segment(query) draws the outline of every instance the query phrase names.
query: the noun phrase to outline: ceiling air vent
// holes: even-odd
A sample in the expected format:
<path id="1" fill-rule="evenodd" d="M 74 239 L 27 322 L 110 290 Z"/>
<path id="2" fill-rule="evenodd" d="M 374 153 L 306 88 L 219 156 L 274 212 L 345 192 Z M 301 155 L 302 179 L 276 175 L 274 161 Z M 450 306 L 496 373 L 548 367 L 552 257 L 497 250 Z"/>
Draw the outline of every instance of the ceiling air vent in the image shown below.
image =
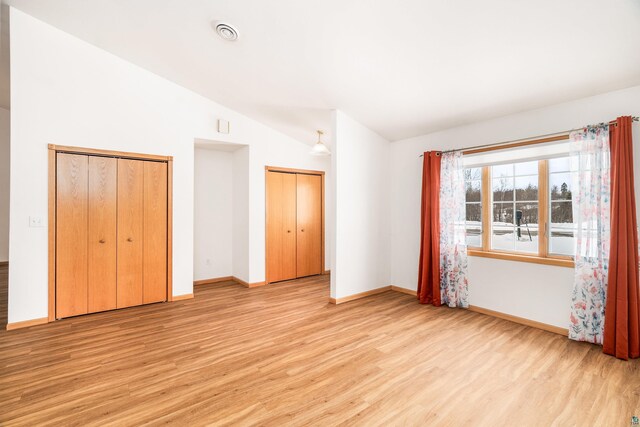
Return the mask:
<path id="1" fill-rule="evenodd" d="M 212 22 L 212 26 L 221 38 L 227 41 L 236 41 L 239 37 L 239 33 L 237 29 L 233 25 L 223 22 L 217 21 Z"/>

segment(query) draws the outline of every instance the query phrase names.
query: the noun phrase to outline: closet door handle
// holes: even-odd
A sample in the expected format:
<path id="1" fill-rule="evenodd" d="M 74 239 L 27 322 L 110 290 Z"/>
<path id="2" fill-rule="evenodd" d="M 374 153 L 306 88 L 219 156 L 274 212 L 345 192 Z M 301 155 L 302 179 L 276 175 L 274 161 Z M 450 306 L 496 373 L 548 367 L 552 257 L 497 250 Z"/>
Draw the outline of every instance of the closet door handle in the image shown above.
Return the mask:
<path id="1" fill-rule="evenodd" d="M 130 236 L 129 238 L 127 238 L 128 243 L 129 242 L 133 242 L 133 240 Z"/>
<path id="2" fill-rule="evenodd" d="M 287 233 L 291 233 L 291 230 L 287 230 Z"/>
<path id="3" fill-rule="evenodd" d="M 304 229 L 301 229 L 301 232 L 304 232 Z"/>
<path id="4" fill-rule="evenodd" d="M 100 238 L 99 243 L 104 244 L 106 242 L 105 239 L 101 239 Z"/>

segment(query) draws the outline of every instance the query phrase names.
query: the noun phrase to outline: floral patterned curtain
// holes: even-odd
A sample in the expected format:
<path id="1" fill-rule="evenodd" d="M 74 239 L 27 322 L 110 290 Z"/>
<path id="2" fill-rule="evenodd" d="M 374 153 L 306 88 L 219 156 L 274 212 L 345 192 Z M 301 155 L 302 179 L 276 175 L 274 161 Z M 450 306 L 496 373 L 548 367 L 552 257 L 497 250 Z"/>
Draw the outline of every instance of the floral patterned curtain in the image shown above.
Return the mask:
<path id="1" fill-rule="evenodd" d="M 570 134 L 572 181 L 572 191 L 573 213 L 576 236 L 574 286 L 572 296 L 570 318 L 569 338 L 575 340 L 603 344 L 604 314 L 606 302 L 608 265 L 610 245 L 610 162 L 609 129 L 608 125 L 597 125 Z"/>
<path id="2" fill-rule="evenodd" d="M 460 152 L 442 153 L 440 180 L 440 284 L 442 304 L 452 307 L 468 307 L 467 253 L 465 223 L 465 192 L 464 169 L 462 162 L 462 156 Z"/>

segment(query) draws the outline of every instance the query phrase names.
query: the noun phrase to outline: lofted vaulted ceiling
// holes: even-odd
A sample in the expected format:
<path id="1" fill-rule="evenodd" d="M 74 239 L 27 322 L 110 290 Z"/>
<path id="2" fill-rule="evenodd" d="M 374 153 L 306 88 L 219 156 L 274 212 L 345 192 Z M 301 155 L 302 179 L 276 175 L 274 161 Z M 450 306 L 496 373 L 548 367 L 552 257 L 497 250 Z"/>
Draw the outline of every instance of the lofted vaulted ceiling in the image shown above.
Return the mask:
<path id="1" fill-rule="evenodd" d="M 338 108 L 391 141 L 455 126 L 640 84 L 640 0 L 540 0 L 536 1 L 492 0 L 479 1 L 423 0 L 103 0 L 3 0 L 8 4 L 142 67 L 312 145 L 317 128 L 329 129 L 330 109 Z M 209 25 L 214 19 L 232 22 L 240 31 L 240 40 L 232 43 L 221 40 Z"/>

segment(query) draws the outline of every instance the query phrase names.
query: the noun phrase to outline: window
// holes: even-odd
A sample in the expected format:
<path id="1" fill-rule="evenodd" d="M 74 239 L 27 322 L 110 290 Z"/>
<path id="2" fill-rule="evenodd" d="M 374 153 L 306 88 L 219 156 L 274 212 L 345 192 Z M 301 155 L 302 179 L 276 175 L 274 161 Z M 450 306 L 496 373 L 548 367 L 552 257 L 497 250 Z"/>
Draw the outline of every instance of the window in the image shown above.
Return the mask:
<path id="1" fill-rule="evenodd" d="M 482 168 L 466 168 L 465 173 L 466 205 L 466 215 L 465 219 L 467 246 L 481 248 L 482 246 L 482 196 L 481 192 L 482 178 Z"/>
<path id="2" fill-rule="evenodd" d="M 576 229 L 573 220 L 573 213 L 571 197 L 571 186 L 570 159 L 566 157 L 549 160 L 549 187 L 550 213 L 549 211 L 550 226 L 549 253 L 571 256 L 574 250 Z"/>
<path id="3" fill-rule="evenodd" d="M 557 265 L 572 266 L 575 230 L 572 212 L 570 158 L 565 156 L 545 160 L 526 160 L 465 169 L 466 199 L 466 221 L 467 243 L 470 255 L 511 259 Z"/>
<path id="4" fill-rule="evenodd" d="M 539 208 L 538 193 L 538 162 L 534 161 L 495 166 L 491 166 L 492 202 L 492 226 L 491 249 L 531 253 L 538 253 L 538 212 Z"/>

